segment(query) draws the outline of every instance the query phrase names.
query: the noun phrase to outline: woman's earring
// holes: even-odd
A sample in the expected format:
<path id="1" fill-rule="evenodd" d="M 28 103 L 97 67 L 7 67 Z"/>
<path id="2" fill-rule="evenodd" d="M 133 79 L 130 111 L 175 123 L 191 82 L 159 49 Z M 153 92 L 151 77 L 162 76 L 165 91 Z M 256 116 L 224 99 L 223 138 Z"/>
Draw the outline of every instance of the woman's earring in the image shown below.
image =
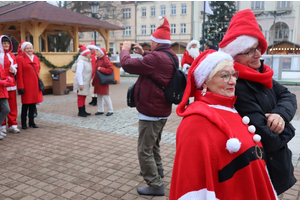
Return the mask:
<path id="1" fill-rule="evenodd" d="M 201 93 L 203 97 L 204 95 L 205 97 L 207 90 L 207 89 L 203 89 Z"/>

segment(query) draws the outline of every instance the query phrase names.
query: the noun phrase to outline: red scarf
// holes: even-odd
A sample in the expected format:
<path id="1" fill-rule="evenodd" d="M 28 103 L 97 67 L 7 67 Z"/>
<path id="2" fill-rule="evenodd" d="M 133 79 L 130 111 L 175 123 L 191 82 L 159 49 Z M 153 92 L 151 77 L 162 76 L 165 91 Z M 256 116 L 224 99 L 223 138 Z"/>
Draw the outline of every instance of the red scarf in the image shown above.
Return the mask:
<path id="1" fill-rule="evenodd" d="M 239 78 L 254 82 L 260 83 L 264 85 L 266 88 L 270 89 L 273 87 L 272 80 L 273 72 L 271 68 L 269 66 L 265 65 L 262 73 L 251 68 L 236 62 L 234 62 L 234 67 L 236 71 L 239 71 Z"/>

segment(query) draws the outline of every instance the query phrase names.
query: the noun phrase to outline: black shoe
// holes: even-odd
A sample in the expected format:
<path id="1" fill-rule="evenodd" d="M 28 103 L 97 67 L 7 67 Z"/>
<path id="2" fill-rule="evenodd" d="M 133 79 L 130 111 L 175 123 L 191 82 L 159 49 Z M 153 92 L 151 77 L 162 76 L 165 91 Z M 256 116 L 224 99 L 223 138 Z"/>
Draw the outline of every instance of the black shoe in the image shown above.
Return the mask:
<path id="1" fill-rule="evenodd" d="M 22 126 L 22 129 L 27 129 L 29 128 L 25 125 L 26 126 Z"/>
<path id="2" fill-rule="evenodd" d="M 85 108 L 85 104 L 83 107 L 84 107 L 84 111 L 86 115 L 91 115 L 91 113 L 87 113 Z"/>
<path id="3" fill-rule="evenodd" d="M 104 112 L 96 112 L 95 115 L 100 115 L 104 114 Z"/>
<path id="4" fill-rule="evenodd" d="M 164 194 L 164 184 L 161 186 L 156 190 L 153 189 L 148 186 L 149 187 L 139 187 L 137 188 L 137 192 L 141 195 L 145 195 L 160 196 L 164 196 L 165 192 Z"/>
<path id="5" fill-rule="evenodd" d="M 87 103 L 90 105 L 92 105 L 94 101 L 93 97 L 91 101 L 92 102 Z"/>
<path id="6" fill-rule="evenodd" d="M 91 104 L 94 106 L 98 105 L 97 104 L 97 97 L 93 97 L 93 101 L 95 101 Z"/>
<path id="7" fill-rule="evenodd" d="M 29 127 L 38 128 L 40 128 L 35 124 L 29 124 Z M 22 128 L 23 128 L 23 127 L 22 126 Z"/>
<path id="8" fill-rule="evenodd" d="M 113 114 L 113 112 L 109 112 L 105 115 L 108 116 L 114 115 Z"/>
<path id="9" fill-rule="evenodd" d="M 87 117 L 87 115 L 84 111 L 84 107 L 82 106 L 83 107 L 78 107 L 79 113 L 78 111 L 78 116 L 85 117 Z"/>
<path id="10" fill-rule="evenodd" d="M 164 179 L 164 172 L 163 174 L 164 169 L 162 168 L 160 169 L 158 169 L 158 173 L 162 179 L 163 177 Z M 140 175 L 143 175 L 142 172 L 143 171 L 140 171 Z"/>

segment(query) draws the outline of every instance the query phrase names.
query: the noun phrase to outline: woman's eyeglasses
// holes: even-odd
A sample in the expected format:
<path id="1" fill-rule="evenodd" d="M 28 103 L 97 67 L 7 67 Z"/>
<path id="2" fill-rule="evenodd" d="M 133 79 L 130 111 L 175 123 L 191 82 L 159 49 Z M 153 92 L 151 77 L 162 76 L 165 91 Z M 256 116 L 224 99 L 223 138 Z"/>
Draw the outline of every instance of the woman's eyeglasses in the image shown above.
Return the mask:
<path id="1" fill-rule="evenodd" d="M 248 57 L 253 57 L 255 54 L 257 49 L 260 53 L 261 51 L 259 48 L 259 43 L 258 46 L 255 48 L 250 49 L 247 53 L 241 53 L 236 55 L 248 55 Z"/>
<path id="2" fill-rule="evenodd" d="M 231 74 L 230 73 L 226 73 L 226 72 L 221 75 L 221 77 L 225 83 L 228 83 L 231 79 L 231 77 L 234 77 L 236 81 L 238 78 L 239 73 L 240 72 L 236 71 Z"/>

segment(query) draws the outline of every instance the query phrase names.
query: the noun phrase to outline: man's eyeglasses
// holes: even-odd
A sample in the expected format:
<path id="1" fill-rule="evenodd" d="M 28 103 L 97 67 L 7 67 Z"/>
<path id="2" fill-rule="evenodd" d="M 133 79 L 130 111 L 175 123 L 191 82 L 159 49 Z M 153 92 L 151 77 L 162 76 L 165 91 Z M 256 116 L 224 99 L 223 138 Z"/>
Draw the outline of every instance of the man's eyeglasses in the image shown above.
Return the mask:
<path id="1" fill-rule="evenodd" d="M 223 78 L 223 80 L 226 84 L 227 83 L 230 81 L 231 77 L 234 77 L 236 81 L 238 78 L 239 72 L 237 71 L 233 72 L 232 74 L 228 73 L 226 73 L 226 72 L 221 75 L 221 78 Z"/>
<path id="2" fill-rule="evenodd" d="M 241 53 L 236 55 L 248 55 L 248 57 L 253 57 L 255 54 L 257 49 L 260 53 L 261 51 L 259 48 L 259 43 L 258 46 L 255 48 L 250 49 L 247 53 Z"/>

